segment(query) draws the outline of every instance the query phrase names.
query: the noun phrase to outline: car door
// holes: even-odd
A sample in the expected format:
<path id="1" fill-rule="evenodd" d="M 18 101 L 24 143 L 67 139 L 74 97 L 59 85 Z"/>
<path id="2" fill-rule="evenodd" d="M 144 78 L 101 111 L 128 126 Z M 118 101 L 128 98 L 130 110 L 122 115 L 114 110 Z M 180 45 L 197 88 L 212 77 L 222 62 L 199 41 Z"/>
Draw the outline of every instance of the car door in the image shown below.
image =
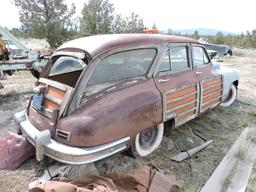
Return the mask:
<path id="1" fill-rule="evenodd" d="M 198 81 L 192 68 L 191 62 L 191 58 L 189 50 L 189 45 L 185 43 L 178 43 L 174 44 L 169 44 L 167 49 L 157 67 L 155 75 L 155 82 L 157 87 L 162 94 L 163 104 L 163 122 L 171 119 L 175 119 L 175 126 L 178 126 L 184 123 L 193 118 L 197 115 L 198 111 L 199 103 L 199 90 Z"/>
<path id="2" fill-rule="evenodd" d="M 199 112 L 203 112 L 216 106 L 221 102 L 222 90 L 222 76 L 219 74 L 214 70 L 210 60 L 205 49 L 205 48 L 200 45 L 196 44 L 192 44 L 192 56 L 193 66 L 195 70 L 196 77 L 199 83 L 200 89 L 200 103 Z"/>

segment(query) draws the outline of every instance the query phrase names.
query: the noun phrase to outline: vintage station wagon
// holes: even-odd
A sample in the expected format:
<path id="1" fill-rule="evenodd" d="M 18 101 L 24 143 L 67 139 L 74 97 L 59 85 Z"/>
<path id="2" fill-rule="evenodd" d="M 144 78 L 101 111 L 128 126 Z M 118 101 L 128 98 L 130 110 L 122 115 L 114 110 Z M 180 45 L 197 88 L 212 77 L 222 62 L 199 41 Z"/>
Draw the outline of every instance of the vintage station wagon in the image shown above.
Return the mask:
<path id="1" fill-rule="evenodd" d="M 66 43 L 55 51 L 41 75 L 34 90 L 35 94 L 32 98 L 26 110 L 15 115 L 18 128 L 31 144 L 35 146 L 37 159 L 42 160 L 44 155 L 64 163 L 73 164 L 81 164 L 95 161 L 129 148 L 135 157 L 147 155 L 155 150 L 160 144 L 163 134 L 165 121 L 173 127 L 177 127 L 196 117 L 202 113 L 219 105 L 230 106 L 236 99 L 239 75 L 236 70 L 223 67 L 211 61 L 203 45 L 193 39 L 182 37 L 162 35 L 142 34 L 117 34 L 115 35 L 100 35 L 81 38 Z"/>

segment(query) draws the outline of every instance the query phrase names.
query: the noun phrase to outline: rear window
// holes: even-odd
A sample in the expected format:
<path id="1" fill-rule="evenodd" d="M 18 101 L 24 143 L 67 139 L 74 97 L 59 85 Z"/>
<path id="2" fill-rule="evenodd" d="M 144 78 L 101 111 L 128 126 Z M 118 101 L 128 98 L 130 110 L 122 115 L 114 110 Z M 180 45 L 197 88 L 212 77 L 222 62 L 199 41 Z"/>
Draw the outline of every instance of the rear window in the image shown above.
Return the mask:
<path id="1" fill-rule="evenodd" d="M 147 73 L 150 67 L 153 62 L 156 55 L 156 50 L 154 49 L 138 49 L 136 50 L 132 50 L 116 53 L 105 58 L 98 64 L 95 70 L 88 83 L 90 85 L 92 85 L 107 82 L 120 80 L 134 77 L 143 76 Z"/>
<path id="2" fill-rule="evenodd" d="M 71 57 L 65 56 L 58 58 L 56 62 L 53 65 L 50 70 L 49 75 L 50 77 L 58 75 L 72 72 L 82 70 L 85 65 L 84 62 L 79 59 Z"/>

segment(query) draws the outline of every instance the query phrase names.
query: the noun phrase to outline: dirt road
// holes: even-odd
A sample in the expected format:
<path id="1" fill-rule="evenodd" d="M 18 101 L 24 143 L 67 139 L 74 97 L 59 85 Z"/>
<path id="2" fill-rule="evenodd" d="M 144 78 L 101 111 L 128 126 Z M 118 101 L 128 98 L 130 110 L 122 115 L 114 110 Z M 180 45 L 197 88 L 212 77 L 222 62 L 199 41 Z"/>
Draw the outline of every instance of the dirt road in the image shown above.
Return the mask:
<path id="1" fill-rule="evenodd" d="M 219 107 L 202 115 L 194 120 L 174 130 L 167 130 L 165 134 L 166 138 L 172 138 L 174 142 L 174 149 L 169 151 L 165 144 L 152 154 L 144 158 L 134 159 L 125 154 L 118 154 L 95 163 L 97 170 L 101 173 L 126 170 L 141 165 L 150 164 L 176 175 L 178 179 L 184 180 L 184 188 L 179 191 L 196 191 L 203 186 L 203 185 L 222 159 L 244 127 L 255 123 L 256 109 L 254 101 L 256 97 L 256 52 L 252 51 L 236 50 L 236 55 L 229 58 L 225 58 L 220 64 L 225 66 L 234 67 L 240 71 L 241 79 L 239 85 L 239 91 L 238 100 L 231 108 L 225 108 Z M 23 109 L 27 104 L 27 102 L 31 95 L 35 80 L 28 72 L 20 72 L 0 82 L 6 87 L 0 91 L 0 136 L 13 127 L 13 117 L 14 113 Z M 31 158 L 15 171 L 0 171 L 0 187 L 1 191 L 26 191 L 28 184 L 42 172 L 39 171 L 45 167 Z M 204 142 L 201 138 L 194 134 L 195 132 L 208 140 L 213 139 L 214 143 L 190 159 L 177 163 L 173 162 L 171 158 L 173 154 L 190 149 Z"/>

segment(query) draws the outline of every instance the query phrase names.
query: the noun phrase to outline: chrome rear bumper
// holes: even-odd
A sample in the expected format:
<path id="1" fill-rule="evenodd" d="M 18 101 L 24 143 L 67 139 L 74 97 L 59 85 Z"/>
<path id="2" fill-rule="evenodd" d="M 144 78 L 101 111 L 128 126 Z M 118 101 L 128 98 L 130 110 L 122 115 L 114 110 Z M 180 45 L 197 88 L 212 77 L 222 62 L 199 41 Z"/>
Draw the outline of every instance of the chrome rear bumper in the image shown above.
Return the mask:
<path id="1" fill-rule="evenodd" d="M 125 149 L 130 138 L 128 137 L 122 138 L 112 142 L 102 145 L 94 147 L 85 148 L 81 148 L 69 146 L 55 141 L 55 140 L 51 139 L 49 130 L 40 131 L 33 126 L 29 121 L 24 112 L 22 113 L 15 114 L 16 123 L 20 125 L 19 126 L 22 133 L 27 139 L 36 149 L 36 157 L 38 161 L 42 160 L 45 155 L 60 162 L 68 164 L 83 164 L 93 162 L 99 160 L 116 153 Z"/>

